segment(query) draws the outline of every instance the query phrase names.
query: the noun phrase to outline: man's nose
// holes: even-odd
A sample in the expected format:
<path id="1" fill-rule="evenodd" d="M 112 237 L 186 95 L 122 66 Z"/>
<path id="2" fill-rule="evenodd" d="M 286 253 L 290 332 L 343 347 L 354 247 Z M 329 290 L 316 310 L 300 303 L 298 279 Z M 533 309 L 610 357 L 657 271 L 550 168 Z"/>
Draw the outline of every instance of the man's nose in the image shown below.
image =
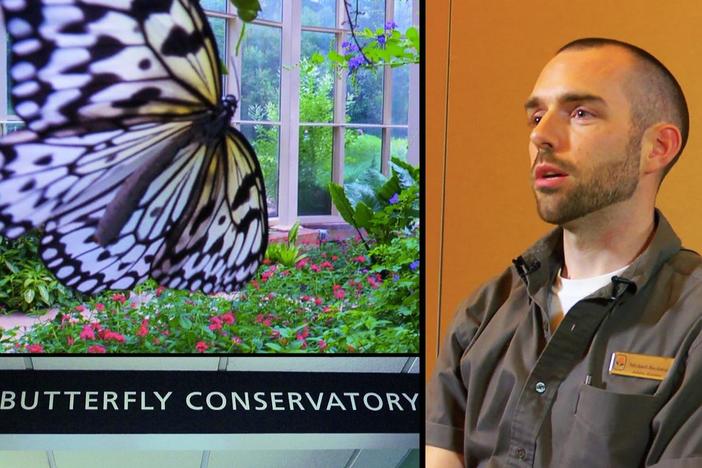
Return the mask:
<path id="1" fill-rule="evenodd" d="M 531 142 L 538 148 L 545 148 L 556 149 L 562 144 L 563 136 L 563 122 L 560 121 L 560 117 L 558 113 L 550 111 L 543 114 L 540 121 L 533 129 L 530 135 Z"/>

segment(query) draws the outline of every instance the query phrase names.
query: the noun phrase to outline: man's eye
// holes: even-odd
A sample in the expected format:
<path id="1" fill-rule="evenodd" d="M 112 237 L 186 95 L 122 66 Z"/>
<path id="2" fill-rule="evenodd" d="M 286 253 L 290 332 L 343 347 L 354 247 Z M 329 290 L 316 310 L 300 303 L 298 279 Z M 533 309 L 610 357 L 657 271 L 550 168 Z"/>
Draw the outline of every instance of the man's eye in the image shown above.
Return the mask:
<path id="1" fill-rule="evenodd" d="M 593 114 L 583 109 L 577 109 L 573 112 L 573 116 L 579 118 L 593 117 Z"/>
<path id="2" fill-rule="evenodd" d="M 529 120 L 529 124 L 533 126 L 537 125 L 541 120 L 542 118 L 542 114 L 538 113 L 540 114 L 533 114 Z"/>

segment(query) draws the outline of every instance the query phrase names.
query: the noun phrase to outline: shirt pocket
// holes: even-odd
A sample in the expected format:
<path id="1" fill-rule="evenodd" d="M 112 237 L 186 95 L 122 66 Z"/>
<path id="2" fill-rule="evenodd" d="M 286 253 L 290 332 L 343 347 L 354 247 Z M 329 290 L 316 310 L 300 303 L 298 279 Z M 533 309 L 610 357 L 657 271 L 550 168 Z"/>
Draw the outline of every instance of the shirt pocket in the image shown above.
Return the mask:
<path id="1" fill-rule="evenodd" d="M 615 393 L 583 384 L 580 390 L 573 423 L 562 452 L 562 461 L 558 466 L 619 467 L 633 468 L 642 464 L 651 434 L 651 421 L 660 408 L 660 398 L 653 395 Z"/>

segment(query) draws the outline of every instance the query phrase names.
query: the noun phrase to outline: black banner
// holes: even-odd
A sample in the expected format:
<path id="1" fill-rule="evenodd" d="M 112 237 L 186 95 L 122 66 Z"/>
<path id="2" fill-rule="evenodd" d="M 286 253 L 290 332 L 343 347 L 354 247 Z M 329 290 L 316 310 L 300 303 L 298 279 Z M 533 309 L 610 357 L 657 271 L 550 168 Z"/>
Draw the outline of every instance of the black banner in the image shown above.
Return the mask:
<path id="1" fill-rule="evenodd" d="M 0 374 L 0 434 L 167 434 L 198 433 L 208 434 L 243 433 L 418 433 L 420 429 L 419 393 L 420 379 L 417 374 L 298 372 L 106 371 L 70 371 L 2 370 Z"/>

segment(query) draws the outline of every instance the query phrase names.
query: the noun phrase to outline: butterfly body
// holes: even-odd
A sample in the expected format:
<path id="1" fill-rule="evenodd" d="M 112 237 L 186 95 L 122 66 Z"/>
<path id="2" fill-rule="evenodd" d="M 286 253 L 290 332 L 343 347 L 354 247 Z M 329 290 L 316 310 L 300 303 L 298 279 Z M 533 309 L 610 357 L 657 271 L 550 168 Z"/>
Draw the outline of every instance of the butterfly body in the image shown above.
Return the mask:
<path id="1" fill-rule="evenodd" d="M 16 111 L 27 123 L 27 129 L 0 139 L 0 234 L 14 238 L 35 227 L 43 226 L 40 253 L 45 265 L 65 284 L 85 293 L 129 288 L 151 276 L 167 287 L 211 292 L 236 290 L 254 274 L 264 255 L 267 242 L 267 207 L 262 174 L 252 146 L 230 123 L 238 102 L 231 94 L 221 99 L 221 77 L 214 38 L 199 4 L 189 0 L 69 0 L 59 3 L 48 0 L 0 0 L 12 44 L 13 99 Z"/>

